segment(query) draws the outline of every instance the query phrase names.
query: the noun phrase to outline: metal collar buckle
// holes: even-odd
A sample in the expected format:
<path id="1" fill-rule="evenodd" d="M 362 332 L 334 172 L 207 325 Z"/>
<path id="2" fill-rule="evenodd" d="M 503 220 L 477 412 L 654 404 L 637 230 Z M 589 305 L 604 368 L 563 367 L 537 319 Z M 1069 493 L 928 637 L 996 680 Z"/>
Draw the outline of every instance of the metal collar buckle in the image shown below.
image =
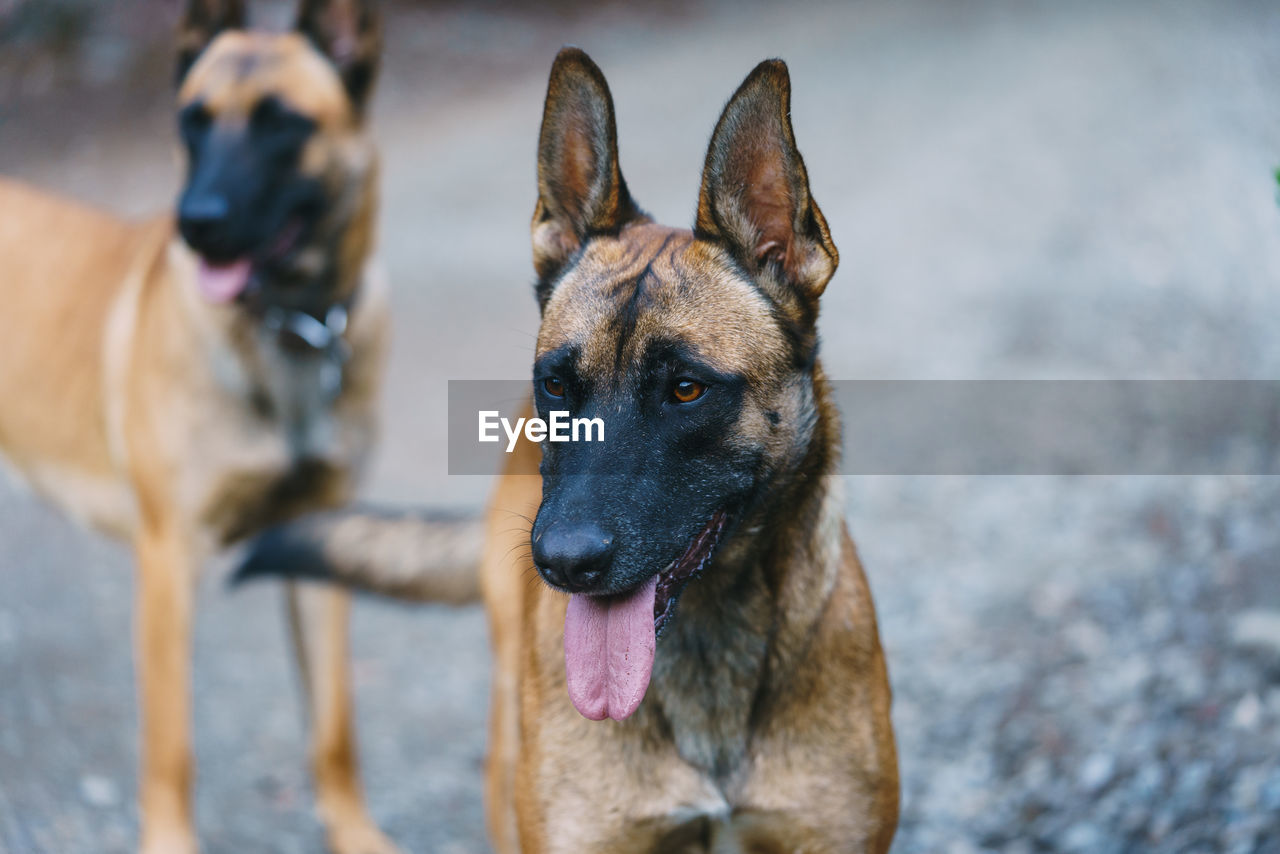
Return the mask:
<path id="1" fill-rule="evenodd" d="M 286 348 L 294 350 L 309 349 L 326 357 L 326 361 L 321 368 L 321 379 L 327 393 L 333 398 L 341 389 L 343 368 L 350 355 L 350 349 L 343 337 L 348 325 L 348 311 L 342 304 L 335 304 L 328 309 L 323 321 L 304 311 L 273 306 L 266 309 L 263 315 L 264 326 L 277 334 Z"/>

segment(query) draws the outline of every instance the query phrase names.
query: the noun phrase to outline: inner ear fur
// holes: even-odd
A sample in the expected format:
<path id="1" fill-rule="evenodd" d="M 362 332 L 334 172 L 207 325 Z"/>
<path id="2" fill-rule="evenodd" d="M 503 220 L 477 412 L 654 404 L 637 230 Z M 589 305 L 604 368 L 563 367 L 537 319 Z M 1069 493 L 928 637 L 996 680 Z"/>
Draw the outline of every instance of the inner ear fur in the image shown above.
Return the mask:
<path id="1" fill-rule="evenodd" d="M 243 29 L 247 20 L 243 0 L 187 0 L 178 28 L 175 84 L 180 84 L 198 57 L 217 35 L 227 29 Z"/>
<path id="2" fill-rule="evenodd" d="M 615 112 L 612 97 L 603 73 L 584 51 L 568 46 L 559 52 L 551 69 L 540 132 L 537 157 L 538 197 L 532 224 L 533 261 L 539 278 L 538 295 L 544 305 L 554 279 L 590 236 L 619 232 L 626 223 L 645 218 L 630 196 L 619 166 Z"/>
<path id="3" fill-rule="evenodd" d="M 820 296 L 838 265 L 838 254 L 822 212 L 811 196 L 805 164 L 796 146 L 790 115 L 790 81 L 786 63 L 774 58 L 758 64 L 729 100 L 714 130 L 704 166 L 695 229 L 700 237 L 722 242 L 752 274 L 771 279 L 811 300 Z"/>

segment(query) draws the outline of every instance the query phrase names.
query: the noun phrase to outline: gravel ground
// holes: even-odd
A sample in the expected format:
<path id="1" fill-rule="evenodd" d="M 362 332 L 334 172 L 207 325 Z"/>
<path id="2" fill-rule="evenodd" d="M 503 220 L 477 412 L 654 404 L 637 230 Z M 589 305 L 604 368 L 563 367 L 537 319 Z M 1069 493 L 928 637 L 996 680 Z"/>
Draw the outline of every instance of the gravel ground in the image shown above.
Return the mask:
<path id="1" fill-rule="evenodd" d="M 526 228 L 533 195 L 532 149 L 547 68 L 560 42 L 580 43 L 604 66 L 618 101 L 623 165 L 635 194 L 662 220 L 689 221 L 705 142 L 722 101 L 759 58 L 780 54 L 792 63 L 796 133 L 844 261 L 824 300 L 824 359 L 833 378 L 1272 378 L 1280 375 L 1280 227 L 1271 172 L 1280 160 L 1280 6 L 1252 2 L 1076 3 L 876 3 L 709 6 L 642 13 L 623 5 L 533 17 L 515 7 L 485 4 L 462 9 L 397 5 L 376 119 L 386 158 L 383 247 L 398 299 L 384 444 L 367 491 L 376 500 L 478 507 L 489 481 L 445 476 L 443 396 L 447 379 L 524 376 L 534 327 Z M 989 477 L 850 477 L 850 519 L 876 593 L 893 682 L 905 800 L 895 852 L 1280 852 L 1280 480 L 1262 477 Z M 136 830 L 128 553 L 82 531 L 0 479 L 0 853 L 129 852 Z M 361 602 L 353 641 L 365 770 L 373 813 L 411 852 L 484 852 L 480 797 L 488 661 L 480 613 Z M 302 763 L 300 715 L 275 590 L 265 584 L 228 596 L 216 566 L 207 574 L 195 644 L 199 827 L 206 852 L 314 852 L 321 846 Z M 121 36 L 105 34 L 74 91 L 35 73 L 19 86 L 0 78 L 0 170 L 132 214 L 164 207 L 176 184 L 165 80 L 121 62 Z"/>
<path id="2" fill-rule="evenodd" d="M 896 693 L 895 720 L 903 758 L 905 804 L 897 851 L 1112 852 L 1139 851 L 1280 852 L 1280 586 L 1275 582 L 1280 536 L 1274 524 L 1280 493 L 1269 480 L 1202 478 L 986 479 L 878 483 L 854 492 L 857 507 L 875 507 L 882 529 L 862 542 L 877 589 Z M 962 506 L 963 528 L 933 518 L 941 495 Z M 1004 566 L 1003 578 L 985 568 L 995 554 Z M 889 582 L 875 568 L 908 570 Z"/>

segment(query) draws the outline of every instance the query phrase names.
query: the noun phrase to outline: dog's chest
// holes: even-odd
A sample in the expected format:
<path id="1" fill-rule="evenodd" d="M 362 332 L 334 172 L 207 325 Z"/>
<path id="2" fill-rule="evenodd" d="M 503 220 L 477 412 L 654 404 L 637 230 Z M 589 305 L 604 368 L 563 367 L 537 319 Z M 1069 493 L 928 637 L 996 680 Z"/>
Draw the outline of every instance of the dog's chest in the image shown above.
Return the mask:
<path id="1" fill-rule="evenodd" d="M 633 791 L 625 803 L 608 803 L 599 796 L 577 805 L 557 805 L 567 817 L 563 825 L 558 815 L 552 819 L 552 835 L 567 842 L 547 849 L 559 852 L 582 851 L 623 851 L 650 854 L 823 854 L 866 849 L 857 842 L 862 836 L 864 800 L 827 766 L 808 767 L 800 758 L 755 764 L 749 760 L 740 767 L 739 781 L 724 789 L 702 775 L 689 775 L 689 768 L 672 765 L 651 768 L 645 788 Z M 581 823 L 583 815 L 599 816 L 599 823 Z M 620 814 L 629 816 L 619 822 L 612 818 Z M 772 749 L 785 752 L 784 745 L 774 745 Z"/>
<path id="2" fill-rule="evenodd" d="M 657 759 L 656 766 L 668 781 L 655 787 L 666 790 L 670 806 L 644 851 L 692 854 L 773 853 L 845 850 L 829 846 L 828 831 L 838 840 L 845 831 L 836 820 L 815 818 L 811 811 L 822 797 L 841 803 L 853 803 L 853 792 L 840 793 L 842 776 L 826 765 L 832 757 L 815 758 L 794 739 L 761 721 L 773 714 L 768 697 L 781 683 L 769 666 L 773 609 L 762 585 L 731 601 L 719 600 L 714 608 L 701 603 L 679 615 L 670 635 L 663 638 L 651 689 L 659 702 L 667 740 L 678 761 Z M 639 829 L 634 823 L 625 831 L 635 839 Z"/>
<path id="3" fill-rule="evenodd" d="M 767 643 L 762 635 L 698 625 L 689 620 L 686 632 L 672 631 L 672 637 L 664 637 L 655 665 L 652 689 L 668 725 L 673 746 L 682 759 L 722 786 L 739 771 L 748 751 L 753 701 L 764 677 Z"/>
<path id="4" fill-rule="evenodd" d="M 822 854 L 866 850 L 868 801 L 846 772 L 840 742 L 826 744 L 820 756 L 775 735 L 747 745 L 728 779 L 719 780 L 672 757 L 654 757 L 639 788 L 623 787 L 626 799 L 612 804 L 601 787 L 581 805 L 558 804 L 566 816 L 601 816 L 600 824 L 554 829 L 573 843 L 551 851 L 624 851 L 648 854 Z"/>
<path id="5" fill-rule="evenodd" d="M 747 584 L 731 599 L 697 590 L 688 591 L 672 625 L 659 643 L 650 690 L 662 711 L 674 749 L 682 758 L 723 788 L 739 771 L 748 753 L 754 703 L 767 678 L 768 636 L 772 607 L 762 584 Z"/>
<path id="6" fill-rule="evenodd" d="M 324 353 L 287 351 L 265 335 L 248 360 L 228 354 L 212 363 L 219 412 L 210 412 L 195 425 L 194 453 L 200 457 L 186 484 L 202 524 L 218 544 L 230 543 L 299 513 L 337 504 L 348 498 L 372 440 L 372 413 L 346 399 L 339 366 Z"/>

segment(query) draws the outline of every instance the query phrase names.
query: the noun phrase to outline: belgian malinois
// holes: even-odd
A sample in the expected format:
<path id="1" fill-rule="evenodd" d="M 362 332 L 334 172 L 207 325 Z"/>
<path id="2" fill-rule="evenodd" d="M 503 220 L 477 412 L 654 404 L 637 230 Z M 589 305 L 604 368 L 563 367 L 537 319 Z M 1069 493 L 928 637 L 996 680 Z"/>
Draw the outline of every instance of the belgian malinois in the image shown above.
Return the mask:
<path id="1" fill-rule="evenodd" d="M 178 114 L 188 173 L 175 214 L 144 223 L 127 223 L 12 183 L 0 183 L 0 284 L 5 304 L 0 325 L 0 449 L 28 484 L 88 523 L 132 540 L 137 553 L 136 651 L 141 690 L 141 850 L 147 854 L 186 854 L 197 850 L 190 807 L 191 755 L 189 662 L 194 580 L 207 555 L 275 521 L 347 501 L 370 449 L 387 327 L 385 288 L 370 271 L 376 201 L 376 153 L 363 120 L 378 61 L 380 34 L 372 0 L 304 0 L 295 31 L 280 34 L 246 31 L 242 0 L 189 0 L 179 32 Z M 396 849 L 368 818 L 358 780 L 346 657 L 347 594 L 323 590 L 289 590 L 288 610 L 314 728 L 311 749 L 318 801 L 332 851 L 342 854 L 386 854 Z"/>
<path id="2" fill-rule="evenodd" d="M 761 62 L 731 98 L 712 135 L 692 231 L 656 225 L 633 201 L 619 168 L 613 101 L 601 71 L 580 49 L 562 50 L 552 69 L 538 148 L 538 200 L 531 228 L 541 318 L 534 368 L 534 404 L 544 420 L 555 409 L 606 421 L 604 443 L 520 444 L 491 504 L 481 576 L 495 654 L 487 786 L 490 837 L 502 854 L 557 852 L 886 852 L 897 827 L 898 780 L 887 677 L 871 596 L 846 526 L 838 463 L 840 427 L 817 356 L 819 299 L 839 260 L 825 220 L 813 198 L 791 126 L 789 74 L 781 60 Z M 409 582 L 403 558 L 380 572 L 365 556 L 377 541 L 375 519 L 273 531 L 246 565 L 247 572 L 294 567 L 393 594 L 454 595 L 460 588 L 444 574 Z M 531 529 L 513 530 L 512 520 L 537 508 Z"/>

